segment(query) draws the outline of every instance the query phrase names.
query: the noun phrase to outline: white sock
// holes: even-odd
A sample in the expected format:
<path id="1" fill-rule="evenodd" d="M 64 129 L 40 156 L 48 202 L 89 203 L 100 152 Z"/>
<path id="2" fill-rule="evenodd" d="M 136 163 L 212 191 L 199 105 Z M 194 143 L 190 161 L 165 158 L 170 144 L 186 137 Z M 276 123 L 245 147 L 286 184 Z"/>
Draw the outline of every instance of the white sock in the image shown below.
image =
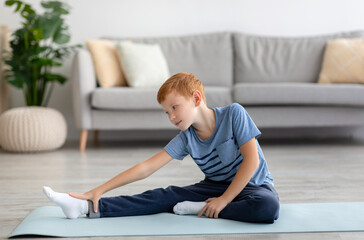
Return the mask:
<path id="1" fill-rule="evenodd" d="M 207 203 L 205 202 L 197 202 L 185 201 L 183 202 L 178 203 L 174 206 L 173 210 L 175 214 L 184 215 L 198 215 L 198 214 Z"/>
<path id="2" fill-rule="evenodd" d="M 67 218 L 74 219 L 79 217 L 80 216 L 88 213 L 88 201 L 75 198 L 74 198 L 65 193 L 59 193 L 54 191 L 49 187 L 44 186 L 43 191 L 50 200 L 60 206 L 62 209 Z"/>

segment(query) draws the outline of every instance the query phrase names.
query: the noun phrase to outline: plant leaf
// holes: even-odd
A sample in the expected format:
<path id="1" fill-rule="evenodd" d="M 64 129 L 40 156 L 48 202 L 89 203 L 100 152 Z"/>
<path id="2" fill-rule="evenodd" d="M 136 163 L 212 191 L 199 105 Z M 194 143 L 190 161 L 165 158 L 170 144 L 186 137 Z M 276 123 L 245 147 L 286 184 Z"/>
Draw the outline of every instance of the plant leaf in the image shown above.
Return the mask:
<path id="1" fill-rule="evenodd" d="M 43 39 L 47 39 L 53 36 L 61 27 L 63 23 L 63 19 L 62 19 L 55 15 L 45 14 L 38 18 L 35 24 L 38 29 L 42 29 L 42 35 Z"/>
<path id="2" fill-rule="evenodd" d="M 62 63 L 60 62 L 58 62 L 51 58 L 38 58 L 38 57 L 33 59 L 32 58 L 31 63 L 34 64 L 41 66 L 46 66 L 57 67 L 62 66 Z"/>
<path id="3" fill-rule="evenodd" d="M 53 38 L 53 41 L 58 44 L 59 44 L 59 45 L 68 43 L 70 40 L 70 35 L 63 32 L 59 29 L 59 31 L 57 31 Z"/>
<path id="4" fill-rule="evenodd" d="M 32 7 L 28 4 L 25 4 L 23 10 L 21 12 L 21 16 L 25 18 L 29 18 L 28 17 L 35 14 L 35 10 L 31 8 Z"/>
<path id="5" fill-rule="evenodd" d="M 68 79 L 63 76 L 59 74 L 47 73 L 45 75 L 44 73 L 44 77 L 48 80 L 46 81 L 55 81 L 61 83 L 59 84 L 64 84 L 67 80 Z"/>
<path id="6" fill-rule="evenodd" d="M 23 84 L 27 82 L 28 80 L 26 75 L 21 72 L 12 72 L 14 73 L 6 76 L 5 75 L 7 82 L 17 88 L 23 88 Z"/>
<path id="7" fill-rule="evenodd" d="M 58 1 L 48 1 L 46 2 L 42 2 L 41 5 L 46 9 L 52 9 L 53 12 L 58 15 L 65 15 L 69 14 L 68 8 L 70 7 L 66 4 L 62 2 Z"/>
<path id="8" fill-rule="evenodd" d="M 13 0 L 6 0 L 5 3 L 6 6 L 10 6 L 14 5 L 17 1 Z"/>

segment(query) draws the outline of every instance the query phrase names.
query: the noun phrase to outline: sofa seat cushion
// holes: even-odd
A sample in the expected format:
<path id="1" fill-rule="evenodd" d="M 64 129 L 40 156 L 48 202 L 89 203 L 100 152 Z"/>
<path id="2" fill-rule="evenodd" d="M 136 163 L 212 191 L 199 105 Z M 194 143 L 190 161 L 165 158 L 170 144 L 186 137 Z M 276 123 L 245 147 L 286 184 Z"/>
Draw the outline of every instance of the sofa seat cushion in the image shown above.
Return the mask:
<path id="1" fill-rule="evenodd" d="M 314 83 L 276 83 L 272 84 L 268 83 L 239 83 L 234 86 L 233 93 L 233 100 L 243 105 L 307 105 L 350 106 L 364 106 L 364 86 L 359 84 L 329 84 L 325 85 Z"/>
<path id="2" fill-rule="evenodd" d="M 101 109 L 118 110 L 162 110 L 162 107 L 158 104 L 157 99 L 157 95 L 158 89 L 154 88 L 142 88 L 120 87 L 115 87 L 113 88 L 98 88 L 92 93 L 91 100 L 91 104 L 93 108 Z M 218 87 L 208 86 L 204 88 L 207 101 L 209 107 L 213 107 L 224 106 L 232 103 L 231 94 L 231 89 L 228 87 Z"/>

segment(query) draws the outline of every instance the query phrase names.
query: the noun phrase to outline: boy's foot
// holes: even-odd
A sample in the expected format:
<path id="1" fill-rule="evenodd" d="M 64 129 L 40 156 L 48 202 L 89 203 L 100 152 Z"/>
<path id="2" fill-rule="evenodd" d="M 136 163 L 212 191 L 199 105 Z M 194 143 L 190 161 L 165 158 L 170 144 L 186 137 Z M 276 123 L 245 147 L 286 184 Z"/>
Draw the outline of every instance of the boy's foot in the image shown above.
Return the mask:
<path id="1" fill-rule="evenodd" d="M 62 209 L 67 218 L 74 219 L 79 217 L 80 216 L 88 213 L 88 201 L 75 198 L 74 198 L 65 193 L 61 193 L 55 192 L 49 187 L 44 186 L 43 191 L 50 200 L 60 206 Z"/>
<path id="2" fill-rule="evenodd" d="M 206 204 L 206 202 L 197 202 L 185 201 L 176 204 L 173 209 L 174 213 L 180 215 L 198 215 L 199 213 L 203 208 Z"/>

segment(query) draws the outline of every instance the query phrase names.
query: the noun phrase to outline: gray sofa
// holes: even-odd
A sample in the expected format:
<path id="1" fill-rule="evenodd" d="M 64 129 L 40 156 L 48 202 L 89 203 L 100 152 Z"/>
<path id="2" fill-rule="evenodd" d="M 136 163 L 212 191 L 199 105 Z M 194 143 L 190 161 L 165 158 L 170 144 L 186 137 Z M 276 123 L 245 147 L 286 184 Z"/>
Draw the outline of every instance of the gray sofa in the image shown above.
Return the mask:
<path id="1" fill-rule="evenodd" d="M 167 60 L 171 75 L 180 72 L 192 72 L 203 82 L 209 107 L 223 106 L 235 102 L 242 104 L 247 110 L 259 128 L 328 127 L 364 126 L 364 86 L 357 84 L 317 84 L 326 42 L 330 39 L 364 37 L 364 31 L 355 31 L 335 34 L 296 38 L 255 36 L 238 33 L 227 32 L 184 36 L 153 38 L 128 38 L 135 42 L 152 43 L 159 43 Z M 74 115 L 77 128 L 81 130 L 80 148 L 85 149 L 87 130 L 120 130 L 175 129 L 163 112 L 156 100 L 157 89 L 150 89 L 123 87 L 105 88 L 98 87 L 90 53 L 86 49 L 81 49 L 75 54 L 72 74 Z M 125 40 L 125 38 L 112 40 Z"/>

